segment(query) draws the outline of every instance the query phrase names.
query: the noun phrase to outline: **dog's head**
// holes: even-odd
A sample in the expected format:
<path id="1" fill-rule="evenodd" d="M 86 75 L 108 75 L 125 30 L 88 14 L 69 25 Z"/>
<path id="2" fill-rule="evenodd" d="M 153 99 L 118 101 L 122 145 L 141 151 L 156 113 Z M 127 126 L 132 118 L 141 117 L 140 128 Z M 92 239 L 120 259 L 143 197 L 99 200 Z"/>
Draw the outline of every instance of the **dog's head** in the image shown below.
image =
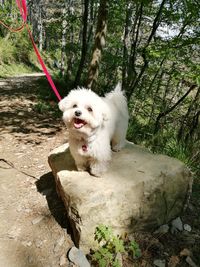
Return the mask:
<path id="1" fill-rule="evenodd" d="M 89 135 L 96 129 L 102 126 L 107 114 L 107 106 L 103 100 L 96 94 L 90 90 L 86 89 L 81 89 L 80 88 L 71 91 L 64 99 L 59 102 L 59 107 L 63 114 L 63 119 L 69 131 L 77 132 L 82 133 Z"/>

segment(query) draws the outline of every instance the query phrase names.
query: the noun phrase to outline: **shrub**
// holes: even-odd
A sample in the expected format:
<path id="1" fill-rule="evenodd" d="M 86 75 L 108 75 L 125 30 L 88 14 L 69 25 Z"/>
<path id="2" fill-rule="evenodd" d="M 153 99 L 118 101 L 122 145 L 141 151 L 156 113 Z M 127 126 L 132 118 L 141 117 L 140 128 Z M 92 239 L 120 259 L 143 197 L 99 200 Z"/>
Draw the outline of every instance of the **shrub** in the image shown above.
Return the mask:
<path id="1" fill-rule="evenodd" d="M 117 256 L 119 255 L 124 256 L 128 256 L 131 258 L 128 260 L 137 258 L 141 256 L 141 252 L 139 246 L 135 240 L 130 241 L 127 237 L 125 241 L 120 237 L 113 234 L 112 228 L 104 225 L 98 225 L 100 226 L 96 227 L 95 234 L 95 240 L 99 243 L 99 247 L 96 251 L 92 251 L 91 260 L 93 265 L 95 266 L 102 267 L 106 267 L 110 266 L 115 267 L 120 267 L 122 266 Z"/>

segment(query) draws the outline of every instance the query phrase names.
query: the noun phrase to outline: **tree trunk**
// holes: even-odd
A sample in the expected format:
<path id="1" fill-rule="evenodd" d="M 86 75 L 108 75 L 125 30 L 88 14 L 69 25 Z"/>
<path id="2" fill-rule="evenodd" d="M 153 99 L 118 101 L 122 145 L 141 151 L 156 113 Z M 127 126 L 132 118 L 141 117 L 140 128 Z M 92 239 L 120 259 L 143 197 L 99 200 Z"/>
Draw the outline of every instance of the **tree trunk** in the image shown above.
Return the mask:
<path id="1" fill-rule="evenodd" d="M 137 56 L 137 49 L 139 41 L 139 35 L 142 18 L 143 14 L 143 10 L 144 4 L 142 1 L 139 5 L 139 3 L 136 3 L 136 8 L 134 21 L 132 29 L 131 47 L 131 51 L 130 56 L 128 63 L 128 75 L 127 88 L 130 88 L 131 82 L 136 79 L 137 74 L 136 69 L 136 64 L 135 64 Z"/>
<path id="2" fill-rule="evenodd" d="M 99 66 L 101 58 L 103 48 L 105 45 L 105 41 L 107 26 L 107 12 L 108 14 L 107 5 L 107 0 L 101 0 L 99 9 L 97 25 L 95 38 L 95 42 L 93 52 L 92 59 L 89 67 L 87 85 L 88 88 L 92 88 L 95 92 L 96 91 L 96 87 L 99 70 Z"/>
<path id="3" fill-rule="evenodd" d="M 85 61 L 87 50 L 87 37 L 88 19 L 88 14 L 89 0 L 85 0 L 84 2 L 84 6 L 83 23 L 82 41 L 82 44 L 81 57 L 77 73 L 76 74 L 75 80 L 74 83 L 74 87 L 76 87 L 80 82 L 81 76 L 83 69 Z"/>
<path id="4" fill-rule="evenodd" d="M 67 65 L 66 78 L 69 79 L 72 75 L 72 71 L 74 63 L 74 57 L 75 59 L 74 52 L 71 48 L 71 50 L 68 50 L 67 61 Z M 68 0 L 67 7 L 67 12 L 68 18 L 69 18 L 74 15 L 74 1 L 72 0 Z M 70 23 L 69 26 L 68 30 L 69 32 L 69 39 L 68 43 L 70 44 L 71 47 L 74 43 L 74 27 L 73 23 Z"/>
<path id="5" fill-rule="evenodd" d="M 42 8 L 40 4 L 39 9 L 39 20 L 38 24 L 39 38 L 39 50 L 42 51 L 43 47 L 43 28 L 42 13 Z"/>
<path id="6" fill-rule="evenodd" d="M 122 88 L 124 88 L 126 87 L 128 71 L 128 65 L 127 67 L 128 57 L 128 51 L 129 33 L 129 29 L 131 20 L 132 10 L 132 6 L 131 4 L 127 2 L 126 11 L 125 27 L 124 30 L 123 47 L 123 58 L 122 75 Z"/>
<path id="7" fill-rule="evenodd" d="M 67 24 L 66 16 L 67 12 L 66 5 L 63 7 L 62 14 L 62 34 L 61 51 L 61 73 L 64 78 L 65 73 L 66 63 L 66 40 Z"/>
<path id="8" fill-rule="evenodd" d="M 5 4 L 5 0 L 0 0 L 0 6 L 2 6 L 2 8 Z"/>

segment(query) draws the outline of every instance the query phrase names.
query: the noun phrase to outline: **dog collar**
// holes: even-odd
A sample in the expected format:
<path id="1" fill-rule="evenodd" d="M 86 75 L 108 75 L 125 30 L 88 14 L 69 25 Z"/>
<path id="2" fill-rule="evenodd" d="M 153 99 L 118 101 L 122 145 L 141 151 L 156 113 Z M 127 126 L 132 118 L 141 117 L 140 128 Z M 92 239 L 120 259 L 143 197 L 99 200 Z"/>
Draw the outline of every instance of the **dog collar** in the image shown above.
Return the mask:
<path id="1" fill-rule="evenodd" d="M 86 144 L 85 144 L 83 145 L 82 146 L 82 150 L 85 152 L 87 152 L 88 148 Z"/>

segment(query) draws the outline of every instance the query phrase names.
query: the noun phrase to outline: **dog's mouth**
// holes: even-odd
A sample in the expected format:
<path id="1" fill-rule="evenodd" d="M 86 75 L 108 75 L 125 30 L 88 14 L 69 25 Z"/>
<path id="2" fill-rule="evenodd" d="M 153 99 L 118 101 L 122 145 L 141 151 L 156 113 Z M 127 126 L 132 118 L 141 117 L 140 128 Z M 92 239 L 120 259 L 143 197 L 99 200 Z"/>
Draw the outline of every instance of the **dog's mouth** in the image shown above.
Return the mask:
<path id="1" fill-rule="evenodd" d="M 85 122 L 87 121 L 82 120 L 78 118 L 74 118 L 74 126 L 76 129 L 80 129 L 81 128 L 88 123 Z"/>

